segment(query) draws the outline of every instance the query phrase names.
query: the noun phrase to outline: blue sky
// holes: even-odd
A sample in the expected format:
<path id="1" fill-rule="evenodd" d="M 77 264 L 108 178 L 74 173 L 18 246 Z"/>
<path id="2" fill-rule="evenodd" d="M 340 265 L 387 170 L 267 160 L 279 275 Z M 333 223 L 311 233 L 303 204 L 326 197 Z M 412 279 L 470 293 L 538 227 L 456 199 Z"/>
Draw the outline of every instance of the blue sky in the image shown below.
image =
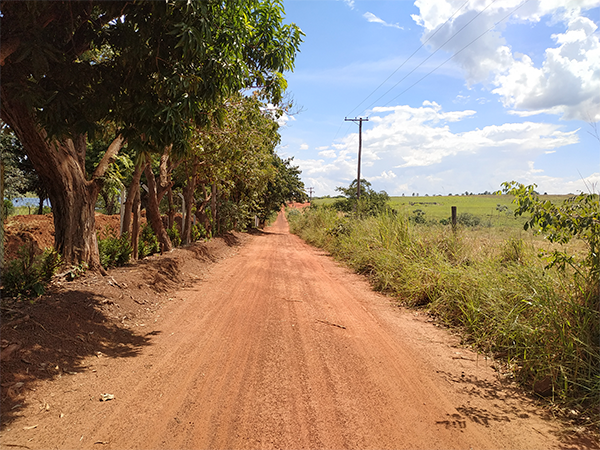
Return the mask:
<path id="1" fill-rule="evenodd" d="M 283 118 L 278 153 L 284 157 L 293 156 L 307 188 L 313 187 L 316 196 L 336 195 L 335 187 L 349 185 L 357 176 L 358 125 L 343 118 L 368 117 L 369 121 L 363 123 L 362 178 L 369 180 L 376 191 L 384 190 L 393 196 L 497 191 L 504 180 L 537 184 L 540 192 L 561 194 L 600 189 L 600 138 L 594 137 L 591 122 L 596 122 L 600 134 L 600 0 L 284 0 L 287 22 L 295 22 L 306 35 L 293 72 L 286 74 L 289 92 L 299 111 Z"/>

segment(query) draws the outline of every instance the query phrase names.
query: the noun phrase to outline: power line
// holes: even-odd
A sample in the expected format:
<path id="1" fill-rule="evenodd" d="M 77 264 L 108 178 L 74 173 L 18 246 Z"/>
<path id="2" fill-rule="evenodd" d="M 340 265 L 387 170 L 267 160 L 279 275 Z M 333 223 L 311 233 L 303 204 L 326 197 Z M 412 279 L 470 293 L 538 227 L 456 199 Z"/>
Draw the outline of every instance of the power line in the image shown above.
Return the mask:
<path id="1" fill-rule="evenodd" d="M 366 108 L 362 111 L 364 112 L 368 110 L 403 81 L 420 67 L 432 57 L 440 50 L 449 42 L 453 39 L 463 30 L 469 25 L 498 0 L 494 0 L 488 5 L 457 31 L 432 53 L 403 77 L 394 85 L 383 94 L 379 97 Z"/>
<path id="2" fill-rule="evenodd" d="M 443 23 L 441 27 L 440 27 L 425 41 L 397 68 L 377 87 L 363 100 L 345 116 L 349 116 L 380 88 L 382 86 L 399 70 L 422 48 L 440 31 L 444 28 L 449 21 L 470 1 L 467 0 Z"/>
<path id="3" fill-rule="evenodd" d="M 434 72 L 449 61 L 455 57 L 479 39 L 493 29 L 499 24 L 504 21 L 515 13 L 519 9 L 531 0 L 526 0 L 518 6 L 508 14 L 499 21 L 478 36 L 450 57 L 444 61 L 425 75 L 408 87 L 403 91 L 382 106 L 386 106 L 393 101 L 402 95 L 417 84 Z"/>

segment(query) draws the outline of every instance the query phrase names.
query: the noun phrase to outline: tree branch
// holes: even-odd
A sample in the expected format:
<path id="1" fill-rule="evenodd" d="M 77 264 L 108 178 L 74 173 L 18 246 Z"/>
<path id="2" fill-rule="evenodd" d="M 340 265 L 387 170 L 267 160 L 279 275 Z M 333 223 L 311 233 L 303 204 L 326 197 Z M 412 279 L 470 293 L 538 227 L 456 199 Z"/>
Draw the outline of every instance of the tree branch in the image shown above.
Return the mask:
<path id="1" fill-rule="evenodd" d="M 96 168 L 92 176 L 93 181 L 97 180 L 104 176 L 106 171 L 110 165 L 115 159 L 118 153 L 124 144 L 125 143 L 125 139 L 120 133 L 113 141 L 104 155 L 102 159 Z"/>

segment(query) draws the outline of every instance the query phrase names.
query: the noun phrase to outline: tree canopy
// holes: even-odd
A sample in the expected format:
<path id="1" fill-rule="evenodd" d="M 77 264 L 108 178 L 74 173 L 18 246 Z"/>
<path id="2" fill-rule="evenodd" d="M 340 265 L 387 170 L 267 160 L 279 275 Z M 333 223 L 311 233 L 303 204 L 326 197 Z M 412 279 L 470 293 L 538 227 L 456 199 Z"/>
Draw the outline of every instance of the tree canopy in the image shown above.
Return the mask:
<path id="1" fill-rule="evenodd" d="M 280 0 L 126 1 L 83 1 L 35 1 L 2 3 L 0 61 L 2 66 L 1 117 L 16 134 L 42 182 L 47 188 L 54 212 L 57 248 L 68 262 L 97 262 L 97 247 L 93 233 L 93 208 L 110 166 L 125 143 L 138 152 L 162 153 L 168 146 L 174 155 L 189 152 L 193 133 L 214 117 L 219 121 L 225 113 L 225 101 L 241 90 L 257 88 L 263 100 L 278 103 L 287 85 L 282 73 L 291 69 L 303 35 L 296 25 L 283 23 L 283 6 Z M 85 170 L 87 143 L 105 135 L 111 129 L 112 136 L 103 155 L 93 169 Z"/>
<path id="2" fill-rule="evenodd" d="M 376 215 L 384 211 L 389 200 L 389 195 L 384 191 L 376 192 L 371 187 L 371 183 L 364 179 L 361 179 L 360 188 L 360 200 L 357 200 L 357 180 L 355 179 L 348 188 L 342 187 L 337 187 L 336 191 L 340 192 L 344 195 L 344 199 L 338 200 L 334 203 L 334 207 L 340 211 L 349 212 L 355 211 L 360 215 Z"/>

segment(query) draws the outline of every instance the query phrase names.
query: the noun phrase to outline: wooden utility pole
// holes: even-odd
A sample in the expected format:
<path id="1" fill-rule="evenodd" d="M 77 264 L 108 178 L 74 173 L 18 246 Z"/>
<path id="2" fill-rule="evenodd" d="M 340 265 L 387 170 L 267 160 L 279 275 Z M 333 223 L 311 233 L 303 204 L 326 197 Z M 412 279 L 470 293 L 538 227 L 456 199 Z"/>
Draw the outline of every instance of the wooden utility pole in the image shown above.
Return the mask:
<path id="1" fill-rule="evenodd" d="M 362 121 L 368 121 L 368 117 L 366 118 L 357 118 L 351 119 L 345 118 L 345 121 L 359 122 L 359 141 L 358 158 L 357 191 L 357 202 L 360 198 L 360 191 L 361 169 L 361 161 L 362 139 Z"/>

